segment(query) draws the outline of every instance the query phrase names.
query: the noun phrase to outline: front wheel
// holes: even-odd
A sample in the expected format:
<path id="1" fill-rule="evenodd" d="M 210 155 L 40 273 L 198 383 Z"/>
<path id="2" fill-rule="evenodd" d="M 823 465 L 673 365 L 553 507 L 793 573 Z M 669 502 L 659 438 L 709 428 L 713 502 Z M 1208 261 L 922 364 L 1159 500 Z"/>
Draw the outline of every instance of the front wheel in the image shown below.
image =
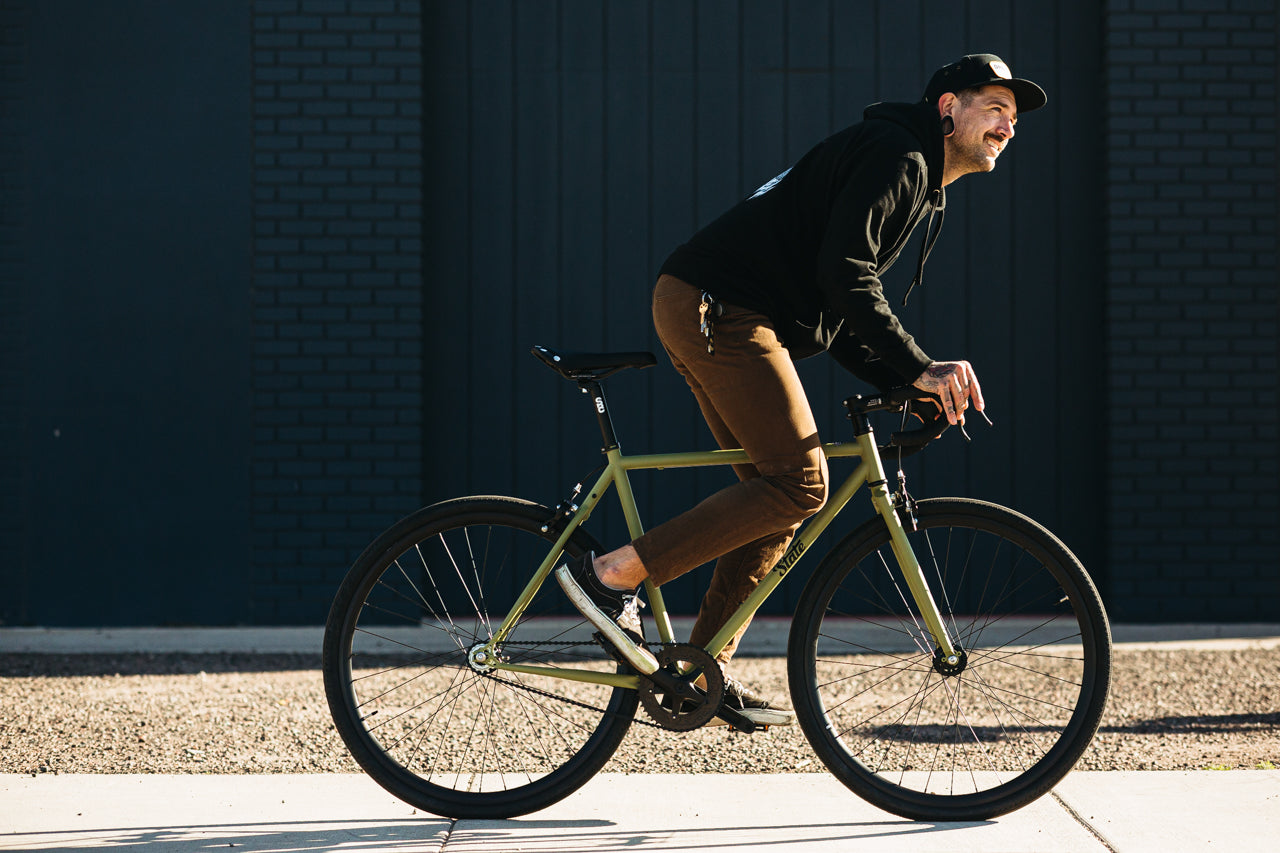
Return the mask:
<path id="1" fill-rule="evenodd" d="M 1110 683 L 1111 633 L 1099 595 L 1082 565 L 1058 539 L 1032 520 L 994 504 L 960 499 L 935 499 L 918 503 L 919 530 L 908 535 L 949 633 L 962 652 L 956 662 L 940 657 L 898 568 L 885 523 L 877 517 L 848 536 L 823 560 L 801 596 L 789 639 L 789 682 L 800 725 L 821 760 L 851 790 L 882 809 L 913 820 L 983 820 L 1015 810 L 1043 795 L 1071 769 L 1090 742 L 1100 722 Z"/>
<path id="2" fill-rule="evenodd" d="M 506 818 L 541 809 L 567 796 L 591 778 L 613 754 L 628 729 L 639 703 L 637 690 L 496 669 L 472 658 L 471 651 L 490 639 L 558 536 L 543 526 L 553 517 L 548 508 L 508 498 L 467 498 L 427 507 L 389 529 L 360 556 L 339 588 L 326 625 L 323 652 L 324 683 L 331 713 L 340 735 L 361 767 L 390 793 L 427 812 L 458 818 Z M 621 669 L 593 638 L 593 630 L 579 615 L 563 616 L 565 601 L 556 583 L 543 583 L 501 649 L 502 659 L 517 664 L 612 673 Z M 579 530 L 565 548 L 569 558 L 600 547 Z"/>

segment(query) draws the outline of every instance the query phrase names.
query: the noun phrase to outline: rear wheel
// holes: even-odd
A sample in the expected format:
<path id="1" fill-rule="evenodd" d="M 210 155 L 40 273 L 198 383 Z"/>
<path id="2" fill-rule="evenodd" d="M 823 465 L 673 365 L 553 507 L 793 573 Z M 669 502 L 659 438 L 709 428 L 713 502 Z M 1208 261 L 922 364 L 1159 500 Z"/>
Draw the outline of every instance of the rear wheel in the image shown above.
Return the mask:
<path id="1" fill-rule="evenodd" d="M 340 586 L 326 625 L 323 666 L 326 693 L 334 723 L 356 760 L 371 777 L 397 797 L 428 812 L 457 818 L 508 817 L 543 809 L 581 787 L 609 760 L 627 731 L 637 707 L 638 691 L 490 669 L 469 661 L 470 651 L 490 638 L 557 536 L 542 527 L 553 514 L 548 508 L 508 498 L 467 498 L 427 507 L 392 527 L 362 553 Z M 502 649 L 504 659 L 523 664 L 617 672 L 620 668 L 593 639 L 593 628 L 578 616 L 562 616 L 564 600 L 556 583 L 544 583 Z M 569 558 L 599 546 L 579 531 L 565 549 Z"/>
<path id="2" fill-rule="evenodd" d="M 942 498 L 918 503 L 919 532 L 907 534 L 950 634 L 962 651 L 954 663 L 940 657 L 897 567 L 886 526 L 878 517 L 850 535 L 825 558 L 801 595 L 789 641 L 790 688 L 800 724 L 819 757 L 839 779 L 861 797 L 890 812 L 915 820 L 982 820 L 1012 811 L 1043 795 L 1072 768 L 1095 734 L 1107 697 L 1110 675 L 1111 634 L 1098 592 L 1080 563 L 1060 541 L 1038 524 L 1005 508 L 977 501 Z"/>

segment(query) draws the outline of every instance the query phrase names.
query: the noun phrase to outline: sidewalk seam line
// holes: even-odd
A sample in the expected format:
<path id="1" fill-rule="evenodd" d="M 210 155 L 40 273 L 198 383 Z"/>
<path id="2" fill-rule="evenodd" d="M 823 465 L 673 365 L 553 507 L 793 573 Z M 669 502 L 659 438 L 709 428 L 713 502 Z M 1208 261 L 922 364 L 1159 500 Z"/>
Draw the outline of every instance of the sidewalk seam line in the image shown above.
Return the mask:
<path id="1" fill-rule="evenodd" d="M 445 853 L 454 832 L 460 822 L 460 819 L 450 819 L 449 827 L 446 832 L 439 848 L 438 853 Z"/>
<path id="2" fill-rule="evenodd" d="M 1120 853 L 1109 841 L 1106 837 L 1060 796 L 1056 791 L 1051 791 L 1050 796 L 1083 828 L 1096 838 L 1109 853 Z"/>

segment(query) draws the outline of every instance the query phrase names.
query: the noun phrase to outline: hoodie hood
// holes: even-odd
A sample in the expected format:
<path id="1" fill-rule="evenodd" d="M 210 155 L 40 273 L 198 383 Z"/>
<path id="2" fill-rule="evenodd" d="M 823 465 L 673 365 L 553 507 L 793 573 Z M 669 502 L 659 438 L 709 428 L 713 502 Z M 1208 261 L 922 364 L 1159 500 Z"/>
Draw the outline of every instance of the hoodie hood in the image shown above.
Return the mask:
<path id="1" fill-rule="evenodd" d="M 918 140 L 928 168 L 928 188 L 930 192 L 941 191 L 944 163 L 944 139 L 940 117 L 936 106 L 928 103 L 900 103 L 884 102 L 870 105 L 864 111 L 864 120 L 884 120 L 905 128 Z"/>
<path id="2" fill-rule="evenodd" d="M 901 304 L 905 307 L 912 292 L 922 284 L 925 263 L 939 236 L 945 215 L 945 194 L 942 187 L 945 157 L 944 140 L 940 116 L 935 105 L 925 102 L 911 103 L 879 103 L 871 105 L 864 111 L 864 120 L 882 120 L 892 122 L 905 128 L 915 136 L 925 157 L 927 168 L 928 192 L 933 201 L 917 261 L 915 276 L 903 296 Z"/>

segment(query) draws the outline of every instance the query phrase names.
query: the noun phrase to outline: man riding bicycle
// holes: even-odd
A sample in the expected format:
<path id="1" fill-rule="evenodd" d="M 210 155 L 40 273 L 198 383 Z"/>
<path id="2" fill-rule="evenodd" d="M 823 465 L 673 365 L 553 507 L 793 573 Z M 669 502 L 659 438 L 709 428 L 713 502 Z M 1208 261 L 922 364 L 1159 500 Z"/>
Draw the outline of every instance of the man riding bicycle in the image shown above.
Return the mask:
<path id="1" fill-rule="evenodd" d="M 720 448 L 744 448 L 752 464 L 734 466 L 739 481 L 615 551 L 557 568 L 556 578 L 574 605 L 634 664 L 653 658 L 643 646 L 635 594 L 646 577 L 659 586 L 715 558 L 715 569 L 689 641 L 704 646 L 784 554 L 797 527 L 826 502 L 828 476 L 815 421 L 793 361 L 825 351 L 857 376 L 881 388 L 909 384 L 937 397 L 949 424 L 964 423 L 967 407 L 985 408 L 976 373 L 967 361 L 934 361 L 904 329 L 885 298 L 880 276 L 895 262 L 917 224 L 928 221 L 909 294 L 921 282 L 924 263 L 942 225 L 946 186 L 966 174 L 991 171 L 1012 136 L 1019 115 L 1043 107 L 1047 96 L 1037 84 L 1014 77 L 998 56 L 976 53 L 937 70 L 919 103 L 879 103 L 866 108 L 864 120 L 820 142 L 794 165 L 694 235 L 665 261 L 653 293 L 655 329 L 675 368 L 685 377 Z M 790 724 L 795 715 L 726 675 L 725 703 L 760 725 Z M 732 657 L 745 626 L 718 655 L 722 666 Z"/>

